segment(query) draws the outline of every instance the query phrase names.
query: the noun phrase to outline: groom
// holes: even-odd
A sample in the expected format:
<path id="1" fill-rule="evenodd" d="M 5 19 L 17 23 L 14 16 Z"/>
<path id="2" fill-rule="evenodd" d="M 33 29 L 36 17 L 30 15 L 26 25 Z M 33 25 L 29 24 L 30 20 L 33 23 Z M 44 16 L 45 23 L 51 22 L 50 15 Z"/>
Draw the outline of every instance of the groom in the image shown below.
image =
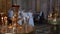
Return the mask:
<path id="1" fill-rule="evenodd" d="M 39 24 L 44 24 L 44 13 L 41 11 L 39 14 Z"/>

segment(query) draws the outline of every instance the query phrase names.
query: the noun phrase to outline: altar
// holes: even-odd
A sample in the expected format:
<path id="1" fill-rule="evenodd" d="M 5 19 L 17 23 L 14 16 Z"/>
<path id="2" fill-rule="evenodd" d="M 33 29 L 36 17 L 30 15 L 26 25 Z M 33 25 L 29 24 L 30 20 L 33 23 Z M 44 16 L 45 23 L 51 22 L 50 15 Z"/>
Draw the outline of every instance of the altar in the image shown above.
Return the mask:
<path id="1" fill-rule="evenodd" d="M 53 33 L 54 34 L 58 34 L 60 29 L 59 30 L 60 22 L 60 18 L 57 17 L 59 16 L 57 12 L 53 12 L 55 13 L 50 13 L 52 14 L 48 15 L 48 22 L 51 26 L 52 24 L 51 30 Z"/>
<path id="2" fill-rule="evenodd" d="M 48 20 L 49 24 L 58 25 L 60 25 L 60 21 L 59 18 L 55 21 L 52 19 Z"/>

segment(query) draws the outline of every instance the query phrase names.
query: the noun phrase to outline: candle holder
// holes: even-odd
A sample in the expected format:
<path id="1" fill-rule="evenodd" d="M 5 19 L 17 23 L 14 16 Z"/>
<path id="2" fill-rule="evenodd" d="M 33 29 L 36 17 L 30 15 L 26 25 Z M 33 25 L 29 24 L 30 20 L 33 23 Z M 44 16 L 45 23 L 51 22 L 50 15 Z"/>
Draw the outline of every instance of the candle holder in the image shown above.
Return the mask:
<path id="1" fill-rule="evenodd" d="M 1 24 L 0 22 L 1 26 L 4 26 L 4 13 L 0 13 L 1 17 Z"/>
<path id="2" fill-rule="evenodd" d="M 8 31 L 8 22 L 6 14 L 4 17 L 4 25 L 6 29 L 5 28 L 5 33 L 9 32 Z"/>

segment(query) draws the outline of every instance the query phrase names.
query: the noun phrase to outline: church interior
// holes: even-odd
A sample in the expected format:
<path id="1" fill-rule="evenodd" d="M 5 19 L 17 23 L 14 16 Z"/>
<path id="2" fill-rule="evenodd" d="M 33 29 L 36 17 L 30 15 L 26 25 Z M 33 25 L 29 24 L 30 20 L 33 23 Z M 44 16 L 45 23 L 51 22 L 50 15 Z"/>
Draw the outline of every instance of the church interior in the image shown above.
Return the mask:
<path id="1" fill-rule="evenodd" d="M 0 0 L 0 34 L 60 34 L 60 0 Z"/>

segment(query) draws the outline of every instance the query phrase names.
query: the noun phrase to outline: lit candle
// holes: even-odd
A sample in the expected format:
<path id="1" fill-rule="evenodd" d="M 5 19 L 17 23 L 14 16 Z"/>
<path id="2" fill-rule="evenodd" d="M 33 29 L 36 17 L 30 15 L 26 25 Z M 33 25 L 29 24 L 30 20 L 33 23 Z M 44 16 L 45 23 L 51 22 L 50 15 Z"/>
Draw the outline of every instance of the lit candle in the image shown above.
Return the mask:
<path id="1" fill-rule="evenodd" d="M 13 33 L 14 31 L 14 30 L 17 28 L 13 27 Z"/>
<path id="2" fill-rule="evenodd" d="M 54 22 L 56 23 L 52 23 L 55 25 L 58 24 L 56 22 L 56 18 L 54 18 L 53 21 Z"/>
<path id="3" fill-rule="evenodd" d="M 3 16 L 1 19 L 3 20 Z"/>
<path id="4" fill-rule="evenodd" d="M 3 22 L 3 17 L 1 18 L 2 20 L 2 24 Z M 3 23 L 3 25 L 4 25 L 4 24 Z"/>
<path id="5" fill-rule="evenodd" d="M 50 14 L 50 17 L 52 17 L 52 14 Z"/>
<path id="6" fill-rule="evenodd" d="M 14 23 L 13 26 L 13 34 L 15 33 L 16 25 L 16 23 Z"/>
<path id="7" fill-rule="evenodd" d="M 13 25 L 13 34 L 15 33 L 16 26 L 15 28 Z"/>
<path id="8" fill-rule="evenodd" d="M 52 20 L 55 22 L 56 22 L 56 17 Z"/>

